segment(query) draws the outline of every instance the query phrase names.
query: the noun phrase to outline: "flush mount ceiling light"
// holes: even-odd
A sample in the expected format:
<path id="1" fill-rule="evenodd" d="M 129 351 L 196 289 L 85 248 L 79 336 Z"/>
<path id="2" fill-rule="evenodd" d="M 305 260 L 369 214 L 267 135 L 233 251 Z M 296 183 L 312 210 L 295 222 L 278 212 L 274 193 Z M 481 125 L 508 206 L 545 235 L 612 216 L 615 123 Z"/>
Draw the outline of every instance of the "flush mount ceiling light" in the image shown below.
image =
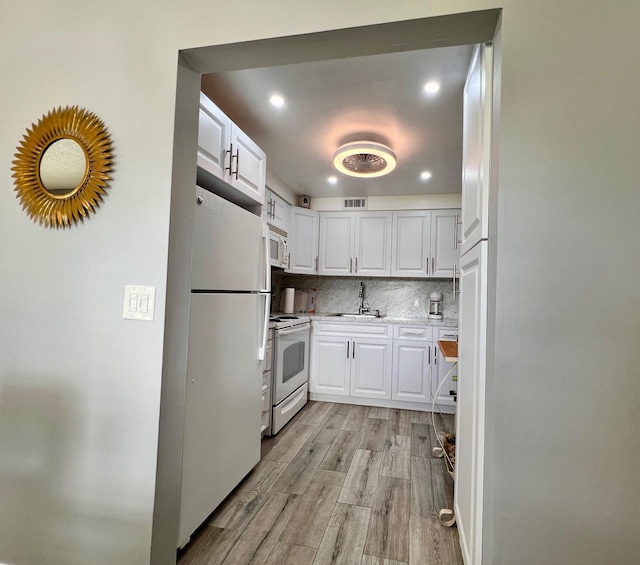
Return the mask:
<path id="1" fill-rule="evenodd" d="M 396 166 L 396 156 L 390 148 L 380 143 L 369 141 L 359 141 L 346 144 L 340 147 L 334 154 L 334 165 L 337 170 L 347 175 L 362 178 L 370 178 L 382 176 L 387 174 L 394 170 Z"/>
<path id="2" fill-rule="evenodd" d="M 440 89 L 440 83 L 434 80 L 433 80 L 426 83 L 423 88 L 426 94 L 433 95 L 437 93 Z"/>
<path id="3" fill-rule="evenodd" d="M 280 95 L 278 94 L 274 94 L 270 97 L 269 101 L 272 106 L 276 108 L 280 108 L 284 107 L 285 103 L 285 102 L 284 98 Z"/>

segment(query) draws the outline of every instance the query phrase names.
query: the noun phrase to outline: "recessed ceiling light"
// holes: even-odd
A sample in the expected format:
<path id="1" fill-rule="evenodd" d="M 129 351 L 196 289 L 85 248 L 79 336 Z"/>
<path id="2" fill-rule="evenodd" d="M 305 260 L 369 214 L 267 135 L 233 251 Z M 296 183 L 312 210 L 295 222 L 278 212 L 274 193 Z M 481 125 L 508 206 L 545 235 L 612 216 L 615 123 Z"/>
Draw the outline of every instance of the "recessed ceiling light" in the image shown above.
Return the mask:
<path id="1" fill-rule="evenodd" d="M 422 171 L 420 175 L 421 180 L 425 181 L 430 179 L 432 177 L 432 173 L 429 171 Z"/>
<path id="2" fill-rule="evenodd" d="M 270 97 L 269 101 L 273 107 L 277 108 L 281 108 L 284 106 L 285 102 L 284 98 L 280 95 L 278 94 L 274 94 Z"/>
<path id="3" fill-rule="evenodd" d="M 327 179 L 327 180 L 330 184 L 334 185 L 336 184 L 338 179 L 337 178 L 336 176 L 329 176 Z"/>
<path id="4" fill-rule="evenodd" d="M 430 81 L 425 84 L 423 88 L 426 94 L 433 95 L 437 93 L 440 89 L 440 83 L 436 81 Z"/>
<path id="5" fill-rule="evenodd" d="M 386 175 L 395 169 L 397 161 L 396 156 L 390 148 L 380 143 L 368 141 L 360 141 L 346 144 L 337 149 L 334 155 L 334 165 L 337 170 L 347 175 L 362 178 L 371 178 Z"/>

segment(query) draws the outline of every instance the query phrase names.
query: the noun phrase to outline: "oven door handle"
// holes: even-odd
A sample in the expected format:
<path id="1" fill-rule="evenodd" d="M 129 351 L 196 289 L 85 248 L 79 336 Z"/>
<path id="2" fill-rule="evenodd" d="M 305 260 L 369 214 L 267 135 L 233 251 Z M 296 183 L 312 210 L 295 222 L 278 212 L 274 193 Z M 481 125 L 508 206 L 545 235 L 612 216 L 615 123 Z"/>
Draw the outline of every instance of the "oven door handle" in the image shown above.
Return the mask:
<path id="1" fill-rule="evenodd" d="M 294 327 L 290 329 L 284 329 L 276 330 L 276 335 L 281 336 L 288 335 L 300 332 L 306 331 L 310 328 L 310 324 L 308 321 L 307 323 L 300 325 Z"/>

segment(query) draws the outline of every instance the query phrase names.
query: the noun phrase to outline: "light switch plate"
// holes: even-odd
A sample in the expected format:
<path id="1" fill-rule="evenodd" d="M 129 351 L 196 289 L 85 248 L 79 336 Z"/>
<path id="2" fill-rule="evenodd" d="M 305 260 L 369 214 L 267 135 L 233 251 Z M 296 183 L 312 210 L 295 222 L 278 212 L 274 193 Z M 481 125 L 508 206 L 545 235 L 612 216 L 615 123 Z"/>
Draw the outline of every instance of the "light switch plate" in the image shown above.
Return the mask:
<path id="1" fill-rule="evenodd" d="M 125 291 L 123 313 L 123 318 L 128 319 L 148 321 L 153 321 L 155 308 L 155 295 L 156 287 L 151 286 L 125 285 Z"/>

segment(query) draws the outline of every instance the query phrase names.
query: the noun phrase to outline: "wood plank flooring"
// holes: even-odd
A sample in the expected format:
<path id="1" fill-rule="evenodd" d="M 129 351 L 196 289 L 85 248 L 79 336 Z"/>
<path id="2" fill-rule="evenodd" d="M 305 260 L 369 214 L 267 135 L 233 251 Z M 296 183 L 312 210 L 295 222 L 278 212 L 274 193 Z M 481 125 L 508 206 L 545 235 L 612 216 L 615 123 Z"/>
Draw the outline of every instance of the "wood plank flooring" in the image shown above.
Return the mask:
<path id="1" fill-rule="evenodd" d="M 453 483 L 442 460 L 430 457 L 436 440 L 430 413 L 310 401 L 301 412 L 275 437 L 262 439 L 262 461 L 209 518 L 178 556 L 178 565 L 458 565 L 463 563 L 456 528 L 441 527 L 437 517 L 439 510 L 453 506 Z M 438 415 L 437 430 L 453 431 L 453 417 Z"/>

